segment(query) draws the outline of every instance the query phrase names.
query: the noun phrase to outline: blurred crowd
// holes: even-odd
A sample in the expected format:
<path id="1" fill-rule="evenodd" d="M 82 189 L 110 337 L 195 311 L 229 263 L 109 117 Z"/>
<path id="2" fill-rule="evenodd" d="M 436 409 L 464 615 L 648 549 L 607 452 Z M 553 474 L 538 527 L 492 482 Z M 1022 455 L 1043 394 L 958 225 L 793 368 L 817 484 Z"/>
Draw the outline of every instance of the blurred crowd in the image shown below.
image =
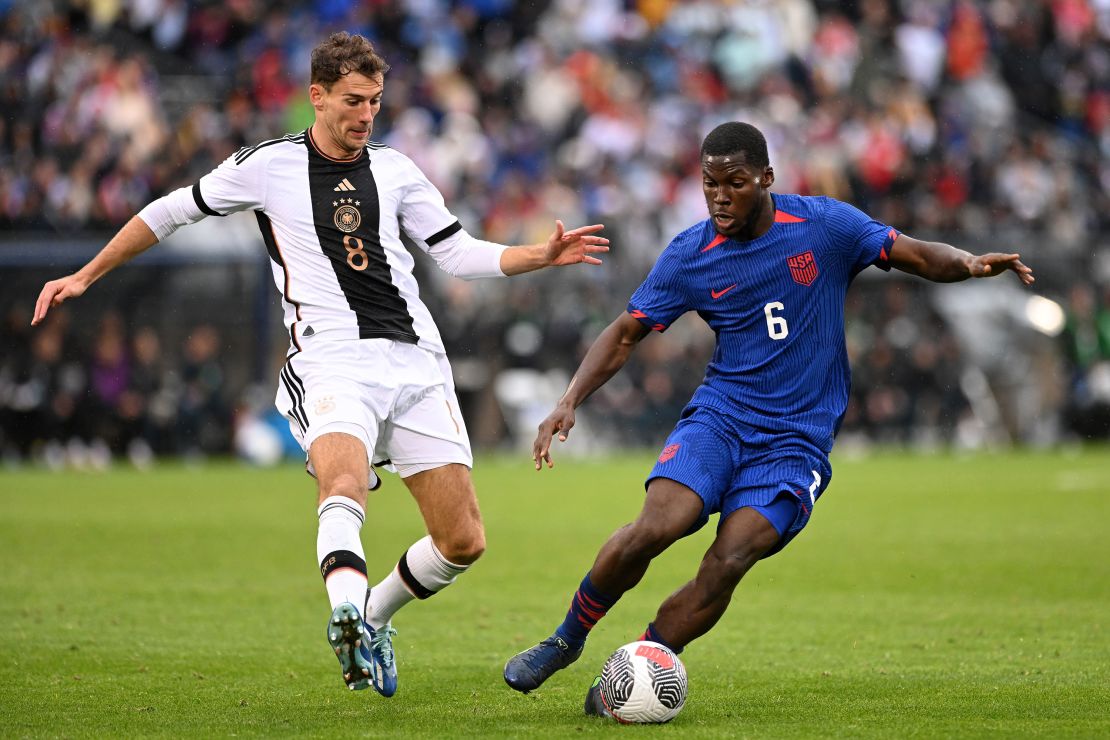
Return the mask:
<path id="1" fill-rule="evenodd" d="M 73 316 L 63 309 L 38 330 L 29 330 L 25 311 L 10 312 L 0 333 L 5 352 L 0 367 L 0 449 L 8 463 L 35 457 L 50 466 L 105 467 L 112 458 L 126 458 L 139 468 L 147 466 L 159 455 L 192 458 L 229 451 L 233 418 L 225 389 L 218 331 L 208 325 L 193 326 L 179 351 L 164 349 L 158 333 L 146 325 L 129 332 L 120 314 L 110 311 L 97 320 L 89 342 L 80 341 L 81 334 L 71 331 Z"/>
<path id="2" fill-rule="evenodd" d="M 494 443 L 512 432 L 492 381 L 504 370 L 569 371 L 597 332 L 614 317 L 672 235 L 705 216 L 697 160 L 702 135 L 723 120 L 749 120 L 767 133 L 778 191 L 836 196 L 915 236 L 942 238 L 975 250 L 1019 250 L 1038 271 L 1038 288 L 1069 310 L 1055 377 L 1064 389 L 1058 405 L 1063 434 L 1108 435 L 1100 373 L 1110 359 L 1110 260 L 1105 243 L 1110 226 L 1110 0 L 547 0 L 317 0 L 313 2 L 110 0 L 0 2 L 0 225 L 9 240 L 22 233 L 94 234 L 117 227 L 154 197 L 194 181 L 241 146 L 304 128 L 313 120 L 306 96 L 309 50 L 330 31 L 344 29 L 370 36 L 392 67 L 374 137 L 411 156 L 434 181 L 469 231 L 508 244 L 546 239 L 556 217 L 573 224 L 604 222 L 615 247 L 604 267 L 510 281 L 462 283 L 428 270 L 424 286 L 473 409 L 477 439 Z M 967 399 L 966 353 L 921 283 L 861 280 L 853 289 L 848 324 L 856 381 L 844 433 L 882 442 L 950 441 L 975 408 Z M 700 379 L 713 339 L 689 320 L 656 343 L 645 343 L 634 365 L 594 400 L 599 435 L 628 439 L 621 431 L 637 424 L 654 444 Z M 126 327 L 135 366 L 141 327 Z M 1015 423 L 1008 436 L 1021 442 L 1025 431 Z"/>

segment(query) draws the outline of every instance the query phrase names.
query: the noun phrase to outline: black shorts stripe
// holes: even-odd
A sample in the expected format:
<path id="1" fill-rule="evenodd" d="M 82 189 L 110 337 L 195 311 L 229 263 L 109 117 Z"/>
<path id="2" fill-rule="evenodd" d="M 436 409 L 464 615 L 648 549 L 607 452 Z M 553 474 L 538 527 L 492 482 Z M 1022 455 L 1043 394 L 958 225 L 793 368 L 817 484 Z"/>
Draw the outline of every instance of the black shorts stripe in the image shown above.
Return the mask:
<path id="1" fill-rule="evenodd" d="M 407 563 L 407 551 L 401 557 L 397 564 L 398 572 L 402 580 L 411 592 L 419 599 L 426 599 L 433 595 L 435 592 L 427 588 L 417 580 L 411 571 Z"/>
<path id="2" fill-rule="evenodd" d="M 308 423 L 304 416 L 303 408 L 302 410 L 293 390 L 283 374 L 278 374 L 286 390 L 287 394 L 293 399 L 293 403 L 288 413 L 301 429 L 302 433 L 306 434 L 308 429 Z"/>
<path id="3" fill-rule="evenodd" d="M 192 194 L 195 202 L 199 209 L 204 213 L 211 216 L 217 216 L 222 217 L 228 215 L 219 213 L 207 205 L 202 196 L 199 183 L 199 181 L 192 186 Z"/>
<path id="4" fill-rule="evenodd" d="M 461 224 L 456 220 L 454 223 L 434 234 L 428 237 L 425 241 L 428 246 L 432 246 L 462 230 Z"/>
<path id="5" fill-rule="evenodd" d="M 279 376 L 293 402 L 290 412 L 301 428 L 302 432 L 307 433 L 309 424 L 308 419 L 303 407 L 304 395 L 302 389 L 297 387 L 294 383 L 288 376 L 287 372 L 288 364 L 281 369 Z"/>
<path id="6" fill-rule="evenodd" d="M 297 381 L 293 380 L 289 364 L 287 364 L 284 369 L 287 386 L 291 393 L 295 401 L 292 411 L 299 415 L 304 429 L 306 432 L 310 423 L 304 408 L 305 393 L 302 385 L 299 385 Z"/>
<path id="7" fill-rule="evenodd" d="M 320 569 L 321 575 L 325 581 L 331 573 L 337 570 L 345 568 L 351 568 L 366 576 L 367 571 L 364 559 L 351 551 L 343 550 L 338 550 L 330 553 L 321 560 Z"/>
<path id="8" fill-rule="evenodd" d="M 256 145 L 239 150 L 234 156 L 236 164 L 241 164 L 254 153 L 261 149 L 278 143 L 287 142 L 297 144 L 303 143 L 304 139 L 304 133 L 295 135 L 287 135 L 282 138 L 264 141 Z"/>
<path id="9" fill-rule="evenodd" d="M 288 357 L 284 366 L 290 378 L 296 386 L 301 392 L 302 398 L 305 394 L 305 388 L 303 382 L 296 373 L 292 365 L 292 359 L 299 353 L 295 352 Z"/>

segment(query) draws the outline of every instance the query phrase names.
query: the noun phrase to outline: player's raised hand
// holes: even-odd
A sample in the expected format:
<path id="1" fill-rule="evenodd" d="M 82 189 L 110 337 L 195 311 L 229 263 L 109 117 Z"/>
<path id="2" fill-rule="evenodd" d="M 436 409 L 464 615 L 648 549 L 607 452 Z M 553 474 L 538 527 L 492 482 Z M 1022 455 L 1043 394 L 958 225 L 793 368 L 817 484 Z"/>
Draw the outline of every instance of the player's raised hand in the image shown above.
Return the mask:
<path id="1" fill-rule="evenodd" d="M 562 221 L 557 219 L 555 230 L 549 238 L 545 248 L 547 261 L 550 266 L 558 266 L 582 263 L 600 265 L 603 261 L 592 255 L 609 251 L 609 239 L 593 235 L 605 227 L 601 224 L 589 225 L 566 231 Z"/>
<path id="2" fill-rule="evenodd" d="M 575 414 L 573 406 L 560 403 L 544 421 L 538 426 L 538 433 L 533 446 L 533 458 L 536 470 L 541 470 L 543 461 L 550 468 L 554 466 L 550 454 L 550 448 L 553 436 L 558 432 L 559 440 L 565 442 L 571 429 L 575 423 Z"/>
<path id="3" fill-rule="evenodd" d="M 31 322 L 32 326 L 39 324 L 45 317 L 51 307 L 58 306 L 68 299 L 81 296 L 87 289 L 88 283 L 74 274 L 48 282 L 44 286 L 36 302 L 35 311 Z"/>
<path id="4" fill-rule="evenodd" d="M 978 255 L 972 258 L 969 267 L 971 276 L 976 278 L 991 277 L 1001 274 L 1008 270 L 1013 270 L 1024 285 L 1032 285 L 1035 280 L 1032 269 L 1021 262 L 1019 254 L 990 253 L 982 255 Z"/>

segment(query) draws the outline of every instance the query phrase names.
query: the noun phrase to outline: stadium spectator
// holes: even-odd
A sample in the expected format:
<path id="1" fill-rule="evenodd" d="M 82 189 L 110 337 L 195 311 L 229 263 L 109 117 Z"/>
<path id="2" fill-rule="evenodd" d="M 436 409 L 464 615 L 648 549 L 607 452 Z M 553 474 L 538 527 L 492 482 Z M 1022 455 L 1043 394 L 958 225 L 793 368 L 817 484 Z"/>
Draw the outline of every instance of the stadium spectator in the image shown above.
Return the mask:
<path id="1" fill-rule="evenodd" d="M 1070 371 L 1069 396 L 1065 419 L 1070 429 L 1082 439 L 1110 438 L 1110 290 L 1106 290 L 1101 298 L 1091 285 L 1080 282 L 1073 286 L 1070 293 L 1065 329 L 1062 335 Z"/>
<path id="2" fill-rule="evenodd" d="M 176 449 L 188 457 L 202 456 L 226 451 L 230 446 L 231 413 L 229 403 L 224 397 L 224 385 L 225 373 L 219 360 L 219 335 L 213 326 L 201 325 L 191 331 L 185 341 L 181 371 L 181 388 L 176 415 Z"/>

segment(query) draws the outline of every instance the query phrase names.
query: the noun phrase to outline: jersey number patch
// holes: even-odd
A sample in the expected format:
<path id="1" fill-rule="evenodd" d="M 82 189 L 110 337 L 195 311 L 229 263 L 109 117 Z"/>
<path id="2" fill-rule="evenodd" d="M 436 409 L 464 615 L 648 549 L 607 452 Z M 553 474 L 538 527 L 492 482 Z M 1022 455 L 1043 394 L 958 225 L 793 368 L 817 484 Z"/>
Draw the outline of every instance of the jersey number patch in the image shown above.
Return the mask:
<path id="1" fill-rule="evenodd" d="M 775 315 L 775 311 L 783 311 L 784 305 L 780 302 L 775 301 L 769 303 L 764 306 L 764 310 L 769 337 L 774 340 L 780 340 L 786 338 L 789 332 L 789 328 L 786 319 L 780 315 Z"/>
<path id="2" fill-rule="evenodd" d="M 357 271 L 362 271 L 367 268 L 369 261 L 368 256 L 364 250 L 363 242 L 360 238 L 347 235 L 343 236 L 343 244 L 348 253 L 347 258 L 347 262 L 350 267 Z"/>

